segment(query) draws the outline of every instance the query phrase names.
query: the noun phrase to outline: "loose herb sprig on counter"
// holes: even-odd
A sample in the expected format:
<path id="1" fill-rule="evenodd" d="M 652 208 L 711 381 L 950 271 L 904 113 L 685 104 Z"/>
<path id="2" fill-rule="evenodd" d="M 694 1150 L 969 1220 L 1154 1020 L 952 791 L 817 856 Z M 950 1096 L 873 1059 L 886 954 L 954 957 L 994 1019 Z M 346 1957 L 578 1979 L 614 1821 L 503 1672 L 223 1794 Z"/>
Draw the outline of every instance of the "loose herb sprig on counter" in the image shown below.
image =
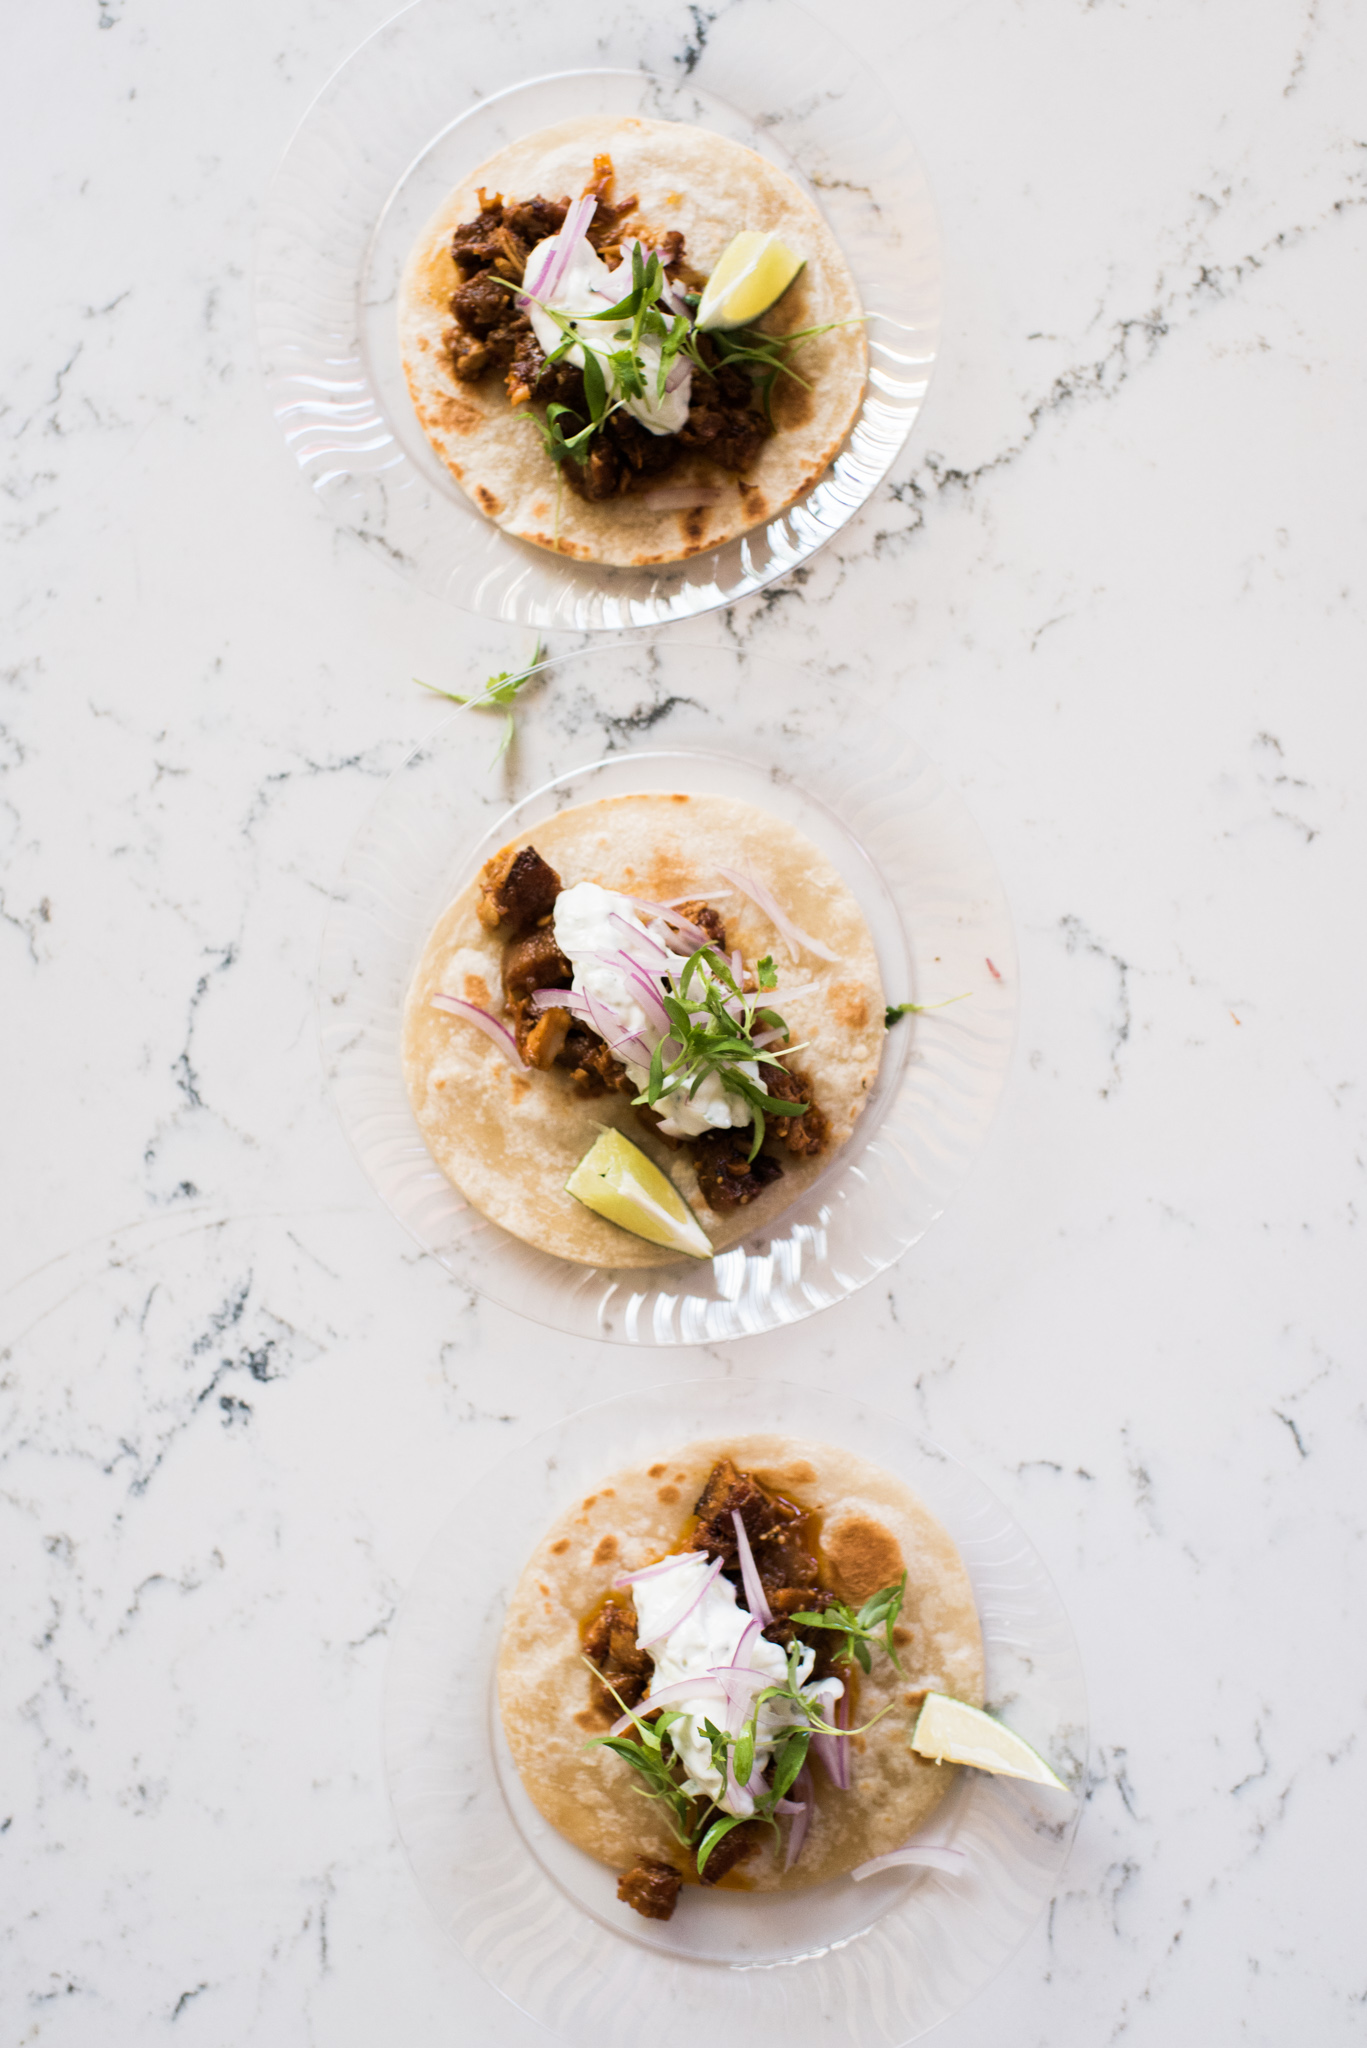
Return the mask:
<path id="1" fill-rule="evenodd" d="M 646 1086 L 633 1102 L 654 1108 L 664 1095 L 683 1090 L 691 1100 L 709 1073 L 716 1073 L 725 1089 L 742 1097 L 750 1105 L 754 1130 L 748 1160 L 754 1161 L 764 1137 L 766 1115 L 791 1116 L 804 1114 L 809 1105 L 776 1099 L 738 1068 L 743 1061 L 782 1069 L 782 1059 L 752 1043 L 756 1027 L 788 1033 L 786 1022 L 774 1009 L 761 1005 L 763 993 L 776 986 L 777 977 L 771 957 L 758 962 L 756 991 L 743 991 L 725 959 L 709 946 L 702 946 L 691 955 L 679 973 L 676 991 L 663 990 L 660 998 L 670 1022 L 670 1035 L 653 1049 Z M 739 1000 L 739 1016 L 727 1005 Z"/>
<path id="2" fill-rule="evenodd" d="M 493 758 L 494 766 L 508 752 L 516 733 L 515 714 L 511 707 L 541 661 L 545 650 L 542 641 L 538 638 L 531 659 L 522 670 L 501 672 L 489 678 L 481 691 L 468 695 L 438 688 L 417 677 L 412 678 L 420 687 L 455 704 L 476 709 L 503 709 L 505 714 L 502 738 Z"/>

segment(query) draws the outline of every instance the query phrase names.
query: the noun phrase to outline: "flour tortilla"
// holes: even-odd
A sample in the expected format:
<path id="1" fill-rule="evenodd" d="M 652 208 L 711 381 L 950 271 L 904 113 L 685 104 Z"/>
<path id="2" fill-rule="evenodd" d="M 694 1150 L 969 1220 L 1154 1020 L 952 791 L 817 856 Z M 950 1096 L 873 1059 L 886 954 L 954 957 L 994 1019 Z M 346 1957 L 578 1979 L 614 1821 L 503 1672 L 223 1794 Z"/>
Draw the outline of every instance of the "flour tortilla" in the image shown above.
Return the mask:
<path id="1" fill-rule="evenodd" d="M 745 1890 L 799 1889 L 820 1884 L 902 1844 L 925 1823 L 953 1784 L 957 1767 L 931 1763 L 910 1751 L 907 1739 L 914 1708 L 926 1688 L 982 1705 L 984 1672 L 981 1632 L 968 1574 L 949 1535 L 910 1488 L 891 1474 L 841 1448 L 768 1435 L 696 1443 L 646 1469 L 623 1470 L 554 1522 L 530 1559 L 509 1604 L 498 1668 L 500 1709 L 508 1744 L 529 1795 L 548 1823 L 597 1860 L 624 1871 L 641 1855 L 671 1861 L 681 1853 L 655 1809 L 634 1792 L 635 1774 L 613 1753 L 584 1745 L 604 1729 L 591 1704 L 593 1682 L 582 1660 L 580 1629 L 620 1573 L 652 1563 L 676 1545 L 711 1469 L 722 1455 L 797 1505 L 822 1511 L 821 1546 L 832 1589 L 855 1606 L 908 1570 L 907 1590 L 896 1636 L 904 1677 L 883 1652 L 873 1652 L 871 1675 L 858 1677 L 856 1726 L 893 1704 L 876 1728 L 851 1740 L 851 1790 L 838 1792 L 814 1763 L 815 1809 L 798 1864 L 785 1874 L 774 1848 L 765 1845 L 738 1873 Z"/>
<path id="2" fill-rule="evenodd" d="M 565 1183 L 606 1124 L 616 1125 L 671 1177 L 719 1250 L 769 1223 L 815 1180 L 850 1133 L 876 1076 L 884 1038 L 884 996 L 871 935 L 855 900 L 831 863 L 798 831 L 752 806 L 726 797 L 645 792 L 572 807 L 519 834 L 510 846 L 533 845 L 569 887 L 586 879 L 658 902 L 701 895 L 725 916 L 728 942 L 748 963 L 771 953 L 784 983 L 807 985 L 780 1006 L 795 1043 L 805 1046 L 794 1063 L 809 1080 L 831 1127 L 827 1148 L 805 1161 L 775 1147 L 784 1175 L 746 1206 L 718 1215 L 704 1204 L 689 1157 L 647 1132 L 624 1094 L 579 1098 L 566 1069 L 519 1070 L 473 1025 L 430 1004 L 437 991 L 464 998 L 504 1018 L 501 974 L 506 931 L 487 932 L 477 919 L 478 881 L 473 877 L 442 916 L 427 943 L 409 993 L 402 1037 L 407 1089 L 424 1139 L 441 1169 L 474 1206 L 520 1239 L 562 1258 L 611 1269 L 676 1264 L 680 1256 L 609 1223 L 564 1192 Z M 721 880 L 718 864 L 749 872 L 769 885 L 791 918 L 840 957 L 834 965 L 806 953 L 792 966 L 783 937 L 757 907 Z"/>
<path id="3" fill-rule="evenodd" d="M 405 374 L 420 423 L 452 475 L 486 515 L 511 535 L 574 557 L 619 566 L 659 565 L 710 550 L 782 511 L 819 479 L 841 446 L 861 402 L 868 369 L 863 325 L 848 326 L 799 345 L 792 364 L 811 389 L 780 375 L 772 402 L 777 431 L 761 446 L 750 472 L 740 479 L 699 456 L 687 455 L 659 481 L 670 486 L 696 482 L 725 490 L 722 503 L 701 508 L 651 513 L 637 495 L 587 504 L 560 482 L 524 405 L 513 409 L 497 372 L 471 385 L 456 380 L 442 339 L 451 325 L 450 301 L 458 280 L 449 245 L 456 227 L 478 215 L 480 187 L 512 199 L 577 197 L 591 181 L 595 154 L 609 154 L 616 173 L 611 200 L 639 199 L 622 232 L 656 243 L 672 228 L 684 231 L 686 262 L 708 275 L 735 235 L 745 229 L 774 232 L 807 266 L 760 326 L 778 334 L 857 317 L 862 311 L 853 278 L 821 214 L 788 175 L 749 149 L 707 130 L 670 121 L 590 117 L 559 124 L 512 143 L 478 167 L 429 220 L 408 260 L 399 295 L 399 339 Z"/>

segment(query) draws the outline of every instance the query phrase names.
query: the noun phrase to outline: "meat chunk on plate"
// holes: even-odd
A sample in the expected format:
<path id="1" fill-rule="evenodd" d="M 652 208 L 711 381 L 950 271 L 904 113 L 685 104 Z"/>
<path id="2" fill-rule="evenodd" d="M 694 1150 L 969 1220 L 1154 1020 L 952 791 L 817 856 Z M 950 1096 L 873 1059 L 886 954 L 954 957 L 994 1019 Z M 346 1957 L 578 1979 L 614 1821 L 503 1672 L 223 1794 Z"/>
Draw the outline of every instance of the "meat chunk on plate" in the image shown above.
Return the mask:
<path id="1" fill-rule="evenodd" d="M 649 1859 L 643 1859 L 618 1878 L 617 1898 L 648 1919 L 667 1920 L 672 1917 L 682 1883 L 682 1875 L 671 1865 Z"/>

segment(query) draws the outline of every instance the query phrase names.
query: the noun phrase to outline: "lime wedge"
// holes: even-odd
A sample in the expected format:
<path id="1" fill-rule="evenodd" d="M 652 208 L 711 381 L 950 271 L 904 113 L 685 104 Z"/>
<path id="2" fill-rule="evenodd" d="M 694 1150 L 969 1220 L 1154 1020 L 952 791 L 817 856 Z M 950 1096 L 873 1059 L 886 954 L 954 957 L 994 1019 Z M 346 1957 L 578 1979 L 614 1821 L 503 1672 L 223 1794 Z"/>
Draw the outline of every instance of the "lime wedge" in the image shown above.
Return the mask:
<path id="1" fill-rule="evenodd" d="M 909 1740 L 916 1753 L 938 1762 L 946 1760 L 1064 1790 L 1068 1789 L 1038 1753 L 1019 1736 L 983 1711 L 944 1694 L 930 1691 L 926 1696 Z"/>
<path id="2" fill-rule="evenodd" d="M 609 1128 L 603 1131 L 565 1185 L 566 1191 L 598 1214 L 646 1240 L 704 1260 L 713 1256 L 712 1244 L 674 1186 L 646 1154 L 619 1131 Z"/>
<path id="3" fill-rule="evenodd" d="M 737 234 L 720 258 L 704 288 L 697 311 L 696 325 L 699 330 L 729 330 L 753 323 L 779 299 L 803 267 L 805 259 L 793 255 L 772 233 L 749 230 Z"/>

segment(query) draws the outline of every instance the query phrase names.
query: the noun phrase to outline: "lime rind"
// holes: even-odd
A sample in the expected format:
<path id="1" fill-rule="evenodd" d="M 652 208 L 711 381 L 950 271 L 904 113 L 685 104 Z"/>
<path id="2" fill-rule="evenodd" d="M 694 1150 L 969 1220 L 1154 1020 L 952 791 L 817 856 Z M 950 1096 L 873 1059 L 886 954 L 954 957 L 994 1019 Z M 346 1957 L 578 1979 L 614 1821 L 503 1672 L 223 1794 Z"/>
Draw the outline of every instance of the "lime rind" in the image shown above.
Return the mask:
<path id="1" fill-rule="evenodd" d="M 949 1695 L 928 1691 L 909 1739 L 915 1753 L 937 1763 L 947 1761 L 1065 1791 L 1069 1788 L 1030 1744 L 991 1715 Z"/>
<path id="2" fill-rule="evenodd" d="M 607 1220 L 647 1241 L 695 1258 L 709 1259 L 714 1248 L 678 1191 L 648 1156 L 619 1131 L 608 1126 L 603 1131 L 566 1182 L 564 1191 Z"/>

